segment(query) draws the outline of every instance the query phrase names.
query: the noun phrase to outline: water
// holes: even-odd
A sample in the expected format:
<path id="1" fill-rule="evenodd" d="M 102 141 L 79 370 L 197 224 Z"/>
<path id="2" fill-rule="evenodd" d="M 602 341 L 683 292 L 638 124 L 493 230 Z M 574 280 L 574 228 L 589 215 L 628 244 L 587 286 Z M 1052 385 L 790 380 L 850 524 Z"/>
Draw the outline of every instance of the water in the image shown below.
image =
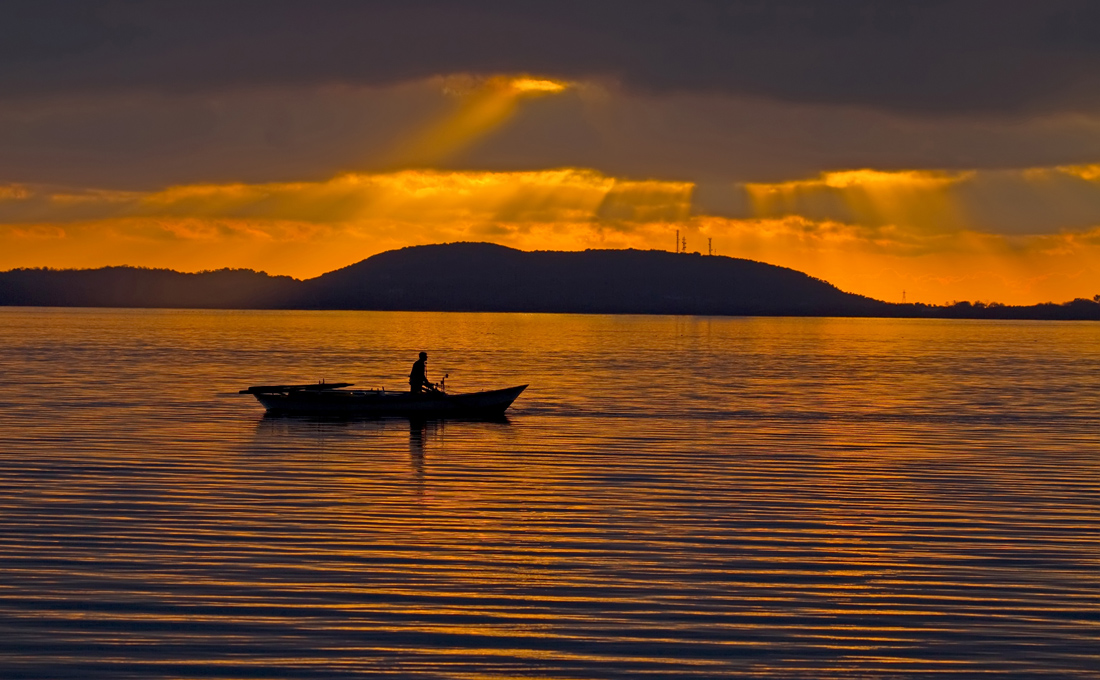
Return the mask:
<path id="1" fill-rule="evenodd" d="M 454 678 L 692 678 L 1100 677 L 1100 326 L 1084 323 L 443 314 L 0 309 L 0 678 L 337 678 L 363 676 Z M 256 383 L 350 380 L 360 386 L 398 388 L 420 349 L 430 351 L 429 375 L 459 392 L 530 383 L 504 422 L 333 421 L 265 418 L 258 403 L 235 390 Z"/>

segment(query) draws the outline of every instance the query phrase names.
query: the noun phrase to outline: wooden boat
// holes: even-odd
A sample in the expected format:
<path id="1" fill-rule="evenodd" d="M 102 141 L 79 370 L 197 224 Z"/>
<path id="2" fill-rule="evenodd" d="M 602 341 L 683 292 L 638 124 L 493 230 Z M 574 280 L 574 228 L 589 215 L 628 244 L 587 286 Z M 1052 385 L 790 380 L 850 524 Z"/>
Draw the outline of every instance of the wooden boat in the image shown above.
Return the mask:
<path id="1" fill-rule="evenodd" d="M 349 390 L 351 383 L 324 383 L 311 385 L 283 385 L 255 386 L 240 390 L 240 394 L 253 394 L 267 410 L 269 414 L 284 415 L 389 416 L 433 418 L 446 417 L 499 417 L 528 386 L 522 385 L 503 389 L 463 394 L 448 394 L 441 391 L 428 391 L 418 394 L 380 390 Z"/>

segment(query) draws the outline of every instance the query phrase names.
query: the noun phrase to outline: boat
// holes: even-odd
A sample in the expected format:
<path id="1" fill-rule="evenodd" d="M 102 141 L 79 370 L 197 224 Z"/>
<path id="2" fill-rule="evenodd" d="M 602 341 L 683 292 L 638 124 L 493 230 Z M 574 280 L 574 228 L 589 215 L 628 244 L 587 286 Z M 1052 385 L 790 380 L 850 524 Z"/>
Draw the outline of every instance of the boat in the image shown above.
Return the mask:
<path id="1" fill-rule="evenodd" d="M 307 385 L 277 385 L 255 386 L 240 390 L 240 394 L 253 394 L 271 415 L 313 415 L 378 417 L 391 416 L 425 418 L 462 417 L 499 417 L 529 385 L 524 385 L 494 390 L 461 394 L 451 394 L 438 390 L 430 390 L 420 393 L 387 391 L 383 389 L 359 390 L 344 388 L 353 387 L 353 383 L 319 383 Z"/>

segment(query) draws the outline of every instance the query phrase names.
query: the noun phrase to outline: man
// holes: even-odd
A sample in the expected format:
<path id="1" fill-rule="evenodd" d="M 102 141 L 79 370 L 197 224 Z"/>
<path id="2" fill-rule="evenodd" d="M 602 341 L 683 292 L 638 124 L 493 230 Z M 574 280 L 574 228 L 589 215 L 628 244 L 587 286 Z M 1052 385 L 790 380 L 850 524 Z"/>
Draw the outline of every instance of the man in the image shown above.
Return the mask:
<path id="1" fill-rule="evenodd" d="M 419 359 L 415 362 L 409 375 L 410 392 L 415 395 L 422 392 L 422 388 L 426 387 L 434 390 L 434 386 L 426 379 L 426 369 L 427 353 L 423 351 L 419 353 Z"/>

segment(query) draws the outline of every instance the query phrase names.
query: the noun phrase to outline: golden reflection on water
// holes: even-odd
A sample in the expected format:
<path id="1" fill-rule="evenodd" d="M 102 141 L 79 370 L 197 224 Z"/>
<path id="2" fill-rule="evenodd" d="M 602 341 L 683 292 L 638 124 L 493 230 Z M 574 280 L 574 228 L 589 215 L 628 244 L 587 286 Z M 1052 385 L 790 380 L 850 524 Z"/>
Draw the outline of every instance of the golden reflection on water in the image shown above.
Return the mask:
<path id="1" fill-rule="evenodd" d="M 1090 677 L 1100 665 L 1100 449 L 1095 381 L 1100 362 L 1100 335 L 1091 324 L 525 315 L 0 309 L 0 555 L 0 677 L 340 677 L 367 673 L 460 677 L 914 677 L 932 674 Z M 398 389 L 419 349 L 430 352 L 429 377 L 445 374 L 456 392 L 531 383 L 504 421 L 492 422 L 268 418 L 239 388 L 262 382 L 348 381 Z"/>

